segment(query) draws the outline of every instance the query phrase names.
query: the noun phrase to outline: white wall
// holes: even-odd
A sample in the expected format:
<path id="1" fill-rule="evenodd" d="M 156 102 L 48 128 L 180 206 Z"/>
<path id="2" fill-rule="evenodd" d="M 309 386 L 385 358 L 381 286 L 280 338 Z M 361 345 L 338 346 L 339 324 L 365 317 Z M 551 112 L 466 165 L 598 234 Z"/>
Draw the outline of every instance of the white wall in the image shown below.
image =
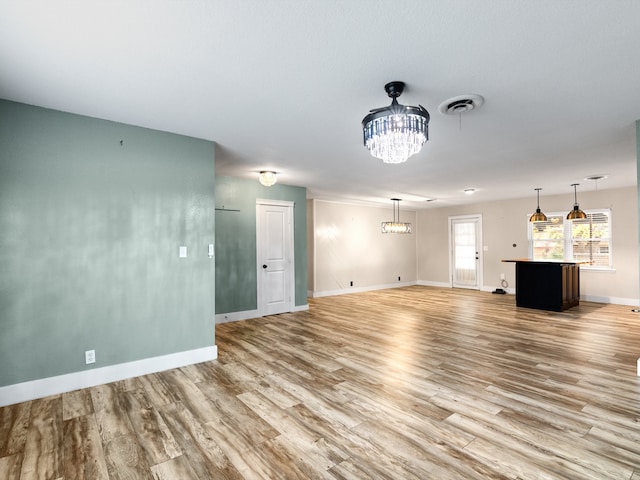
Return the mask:
<path id="1" fill-rule="evenodd" d="M 449 284 L 448 241 L 448 216 L 468 214 L 483 214 L 483 242 L 486 250 L 482 252 L 484 270 L 483 289 L 492 290 L 500 283 L 500 274 L 504 272 L 510 288 L 515 288 L 515 265 L 501 262 L 502 259 L 527 257 L 527 218 L 536 208 L 535 192 L 531 191 L 531 198 L 482 203 L 464 206 L 423 210 L 418 212 L 418 277 L 420 281 L 429 284 Z M 589 191 L 578 191 L 578 200 L 582 209 L 612 208 L 613 259 L 614 271 L 607 272 L 581 269 L 581 299 L 599 302 L 637 305 L 639 288 L 638 271 L 638 227 L 637 193 L 635 187 L 620 189 L 595 191 L 593 184 L 588 184 Z M 574 199 L 569 187 L 567 195 L 547 196 L 541 191 L 540 207 L 543 212 L 568 212 L 572 207 Z"/>
<path id="2" fill-rule="evenodd" d="M 391 203 L 387 208 L 355 205 L 317 200 L 311 200 L 312 206 L 313 238 L 308 238 L 315 243 L 309 250 L 314 253 L 309 265 L 314 277 L 309 283 L 312 296 L 318 296 L 389 287 L 408 283 L 415 284 L 417 280 L 416 241 L 417 236 L 415 232 L 416 212 L 405 210 L 400 206 L 401 221 L 414 223 L 414 234 L 381 234 L 381 222 L 393 220 L 393 207 Z M 349 285 L 353 280 L 353 287 Z"/>

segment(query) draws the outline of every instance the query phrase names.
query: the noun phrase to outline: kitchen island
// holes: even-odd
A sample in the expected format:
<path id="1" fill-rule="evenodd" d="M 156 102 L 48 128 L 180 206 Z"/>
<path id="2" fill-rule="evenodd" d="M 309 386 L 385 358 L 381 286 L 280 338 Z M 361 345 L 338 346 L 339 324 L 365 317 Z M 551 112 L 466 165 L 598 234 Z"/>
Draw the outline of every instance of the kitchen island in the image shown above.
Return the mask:
<path id="1" fill-rule="evenodd" d="M 516 303 L 518 307 L 522 307 L 556 311 L 562 311 L 579 304 L 580 288 L 580 271 L 579 262 L 546 260 L 518 259 L 503 260 L 503 262 L 512 262 L 516 264 Z"/>

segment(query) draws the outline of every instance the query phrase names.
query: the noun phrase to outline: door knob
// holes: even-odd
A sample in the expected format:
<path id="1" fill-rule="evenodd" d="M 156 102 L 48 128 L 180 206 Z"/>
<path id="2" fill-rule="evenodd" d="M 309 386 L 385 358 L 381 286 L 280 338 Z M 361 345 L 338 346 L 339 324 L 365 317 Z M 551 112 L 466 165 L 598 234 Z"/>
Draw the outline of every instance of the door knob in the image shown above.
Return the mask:
<path id="1" fill-rule="evenodd" d="M 265 269 L 267 268 L 267 265 L 265 264 L 263 264 L 262 268 Z"/>

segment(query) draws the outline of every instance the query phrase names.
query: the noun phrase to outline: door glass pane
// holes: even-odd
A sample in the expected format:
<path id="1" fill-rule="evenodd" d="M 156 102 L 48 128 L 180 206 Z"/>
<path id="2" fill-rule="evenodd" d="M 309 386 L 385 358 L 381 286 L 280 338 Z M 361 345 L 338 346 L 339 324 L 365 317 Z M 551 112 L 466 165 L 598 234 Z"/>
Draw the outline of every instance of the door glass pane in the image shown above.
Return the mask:
<path id="1" fill-rule="evenodd" d="M 471 222 L 461 223 L 456 221 L 453 225 L 454 270 L 454 284 L 462 286 L 473 286 L 477 285 L 477 267 L 476 222 Z"/>

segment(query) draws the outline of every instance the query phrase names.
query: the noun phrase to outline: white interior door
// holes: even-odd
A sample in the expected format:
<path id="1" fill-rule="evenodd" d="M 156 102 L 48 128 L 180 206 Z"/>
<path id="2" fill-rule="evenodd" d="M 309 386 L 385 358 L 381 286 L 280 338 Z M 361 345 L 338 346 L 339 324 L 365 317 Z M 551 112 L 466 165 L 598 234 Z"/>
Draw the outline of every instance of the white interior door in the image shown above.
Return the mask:
<path id="1" fill-rule="evenodd" d="M 267 200 L 258 200 L 256 207 L 257 221 L 257 275 L 258 313 L 261 316 L 293 311 L 295 289 L 294 280 L 293 211 L 293 202 L 282 202 Z"/>
<path id="2" fill-rule="evenodd" d="M 472 215 L 474 216 L 456 217 L 449 217 L 450 231 L 450 274 L 452 287 L 475 289 L 480 289 L 482 259 L 481 222 L 481 215 Z"/>

